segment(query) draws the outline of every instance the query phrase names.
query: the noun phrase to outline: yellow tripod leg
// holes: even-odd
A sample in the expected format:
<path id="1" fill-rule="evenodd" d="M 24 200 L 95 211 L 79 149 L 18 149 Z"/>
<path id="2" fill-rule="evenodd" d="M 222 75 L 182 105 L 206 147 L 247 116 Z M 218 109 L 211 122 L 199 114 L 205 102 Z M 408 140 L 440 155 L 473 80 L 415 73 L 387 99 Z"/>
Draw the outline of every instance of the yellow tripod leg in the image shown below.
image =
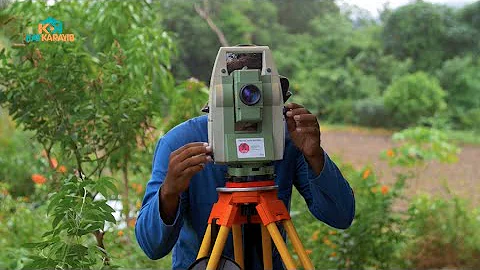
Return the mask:
<path id="1" fill-rule="evenodd" d="M 285 265 L 288 270 L 296 269 L 296 266 L 294 261 L 288 250 L 286 245 L 275 223 L 271 223 L 267 225 L 266 226 L 270 234 L 275 245 L 276 246 Z"/>
<path id="2" fill-rule="evenodd" d="M 201 244 L 200 249 L 197 256 L 197 260 L 204 257 L 207 257 L 208 255 L 211 243 L 211 224 L 208 224 L 208 225 Z"/>
<path id="3" fill-rule="evenodd" d="M 261 225 L 262 246 L 263 258 L 264 270 L 271 270 L 273 269 L 272 258 L 272 251 L 271 238 L 266 227 L 262 224 Z"/>
<path id="4" fill-rule="evenodd" d="M 219 261 L 225 245 L 230 229 L 229 227 L 225 226 L 221 226 L 215 242 L 214 245 L 212 252 L 207 265 L 207 270 L 216 270 L 218 266 Z"/>
<path id="5" fill-rule="evenodd" d="M 235 260 L 239 266 L 243 269 L 244 269 L 244 262 L 243 249 L 243 245 L 241 227 L 239 224 L 236 224 L 232 226 L 233 241 L 234 249 L 234 256 Z"/>
<path id="6" fill-rule="evenodd" d="M 290 239 L 295 250 L 298 255 L 301 262 L 304 268 L 310 270 L 310 269 L 314 269 L 313 265 L 303 245 L 300 240 L 292 221 L 290 220 L 285 220 L 282 222 L 287 234 Z"/>

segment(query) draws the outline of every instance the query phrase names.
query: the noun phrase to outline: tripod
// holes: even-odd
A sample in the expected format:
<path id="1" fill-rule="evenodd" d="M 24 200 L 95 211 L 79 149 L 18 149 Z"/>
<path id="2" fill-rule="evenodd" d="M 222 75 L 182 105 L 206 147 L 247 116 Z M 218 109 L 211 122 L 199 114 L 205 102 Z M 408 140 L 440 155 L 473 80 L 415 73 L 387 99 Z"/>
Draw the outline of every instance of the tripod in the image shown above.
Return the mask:
<path id="1" fill-rule="evenodd" d="M 261 228 L 263 263 L 265 269 L 273 269 L 272 260 L 272 250 L 271 241 L 272 239 L 287 269 L 296 269 L 296 264 L 288 250 L 276 223 L 280 222 L 283 226 L 288 236 L 291 240 L 294 248 L 299 257 L 301 263 L 305 269 L 315 269 L 304 248 L 294 227 L 287 209 L 282 201 L 277 198 L 277 186 L 275 186 L 274 181 L 256 181 L 252 182 L 227 182 L 225 188 L 217 188 L 219 196 L 218 202 L 214 204 L 208 221 L 208 225 L 196 260 L 209 256 L 210 250 L 211 252 L 206 269 L 211 270 L 216 270 L 218 266 L 230 230 L 232 228 L 235 262 L 244 270 L 244 261 L 241 225 L 249 223 L 260 224 Z M 219 225 L 220 227 L 216 239 L 212 239 L 212 228 Z M 254 206 L 256 211 L 249 211 L 246 215 L 244 210 Z"/>

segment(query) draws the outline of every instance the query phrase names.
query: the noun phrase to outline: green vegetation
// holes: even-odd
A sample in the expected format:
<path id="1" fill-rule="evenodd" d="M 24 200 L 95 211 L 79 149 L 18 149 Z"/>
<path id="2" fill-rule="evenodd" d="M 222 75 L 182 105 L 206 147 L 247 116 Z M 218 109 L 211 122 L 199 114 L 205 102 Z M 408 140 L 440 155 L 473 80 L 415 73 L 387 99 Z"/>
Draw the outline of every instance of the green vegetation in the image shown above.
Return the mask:
<path id="1" fill-rule="evenodd" d="M 404 127 L 414 123 L 419 123 L 422 117 L 432 118 L 446 109 L 445 98 L 446 94 L 435 79 L 430 78 L 423 72 L 406 75 L 401 77 L 389 86 L 384 93 L 384 103 L 388 114 L 395 116 L 392 120 L 395 126 Z"/>
<path id="2" fill-rule="evenodd" d="M 318 116 L 325 129 L 364 131 L 392 135 L 397 146 L 380 154 L 399 172 L 393 185 L 385 185 L 374 167 L 367 166 L 360 170 L 338 160 L 338 164 L 354 189 L 357 201 L 357 215 L 352 227 L 344 231 L 334 230 L 314 220 L 296 192 L 291 206 L 296 225 L 315 264 L 325 268 L 373 269 L 404 268 L 477 268 L 480 254 L 480 210 L 452 193 L 444 198 L 428 195 L 413 197 L 403 194 L 417 167 L 430 162 L 457 162 L 458 148 L 450 141 L 480 145 L 480 1 L 458 8 L 417 1 L 394 10 L 383 9 L 378 20 L 356 7 L 340 7 L 332 0 L 150 1 L 0 1 L 0 22 L 0 269 L 43 268 L 169 268 L 171 257 L 156 261 L 149 260 L 136 244 L 133 229 L 150 171 L 152 153 L 159 136 L 182 121 L 197 116 L 208 98 L 207 86 L 213 62 L 219 46 L 251 43 L 271 46 L 280 72 L 289 78 L 294 102 L 301 103 Z M 75 33 L 75 43 L 34 42 L 24 45 L 25 34 L 35 33 L 38 22 L 50 16 L 63 22 L 63 33 Z M 120 204 L 121 214 L 116 215 L 113 202 Z M 397 204 L 409 205 L 399 211 Z"/>

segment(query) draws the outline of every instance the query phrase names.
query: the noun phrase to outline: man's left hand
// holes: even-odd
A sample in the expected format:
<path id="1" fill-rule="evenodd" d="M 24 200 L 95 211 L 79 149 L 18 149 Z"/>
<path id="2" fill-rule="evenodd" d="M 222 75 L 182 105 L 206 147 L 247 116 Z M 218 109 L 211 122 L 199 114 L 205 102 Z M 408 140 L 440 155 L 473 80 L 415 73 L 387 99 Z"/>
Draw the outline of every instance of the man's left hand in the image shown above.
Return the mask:
<path id="1" fill-rule="evenodd" d="M 312 114 L 305 108 L 298 104 L 290 103 L 285 105 L 287 109 L 286 116 L 287 126 L 292 140 L 295 145 L 303 154 L 312 168 L 316 172 L 317 176 L 322 171 L 324 162 L 324 155 L 323 150 L 320 145 L 321 143 L 321 136 L 319 124 L 316 116 Z"/>

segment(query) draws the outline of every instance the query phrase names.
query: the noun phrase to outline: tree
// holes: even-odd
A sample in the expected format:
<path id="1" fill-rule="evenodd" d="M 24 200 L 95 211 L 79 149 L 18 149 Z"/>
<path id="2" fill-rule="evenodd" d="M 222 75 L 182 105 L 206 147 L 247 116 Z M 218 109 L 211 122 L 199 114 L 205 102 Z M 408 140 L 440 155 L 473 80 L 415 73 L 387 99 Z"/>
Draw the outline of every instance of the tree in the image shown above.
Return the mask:
<path id="1" fill-rule="evenodd" d="M 267 45 L 274 48 L 282 43 L 286 32 L 284 28 L 277 23 L 277 8 L 270 1 L 241 0 L 243 1 L 208 1 L 208 15 L 202 11 L 206 11 L 205 4 L 201 6 L 192 0 L 177 2 L 179 1 L 171 1 L 154 2 L 153 5 L 158 5 L 164 14 L 163 21 L 169 31 L 173 32 L 177 39 L 179 51 L 178 59 L 173 69 L 175 77 L 182 79 L 193 77 L 205 82 L 209 82 L 215 58 L 219 48 L 227 43 L 232 46 L 239 44 L 248 44 Z"/>
<path id="2" fill-rule="evenodd" d="M 443 61 L 453 57 L 465 49 L 464 43 L 468 43 L 469 35 L 469 31 L 456 20 L 456 15 L 453 9 L 444 5 L 433 4 L 421 1 L 415 3 L 403 6 L 393 11 L 389 14 L 384 27 L 383 36 L 384 46 L 386 53 L 395 55 L 398 59 L 403 59 L 412 58 L 415 70 L 433 71 L 441 66 Z"/>
<path id="3" fill-rule="evenodd" d="M 336 14 L 339 12 L 339 8 L 335 3 L 335 1 L 329 0 L 271 0 L 278 8 L 278 22 L 282 25 L 286 27 L 290 34 L 310 33 L 311 29 L 310 27 L 313 19 L 322 17 L 329 14 Z"/>
<path id="4" fill-rule="evenodd" d="M 468 47 L 477 57 L 480 56 L 480 0 L 473 3 L 468 5 L 467 5 L 461 9 L 458 14 L 459 20 L 468 26 L 469 38 L 466 44 Z"/>
<path id="5" fill-rule="evenodd" d="M 113 180 L 105 175 L 105 169 L 123 172 L 124 198 L 128 196 L 128 171 L 139 143 L 143 142 L 151 128 L 150 124 L 153 116 L 160 116 L 165 113 L 169 98 L 172 94 L 173 82 L 169 71 L 171 54 L 174 49 L 171 38 L 158 25 L 157 15 L 147 2 L 83 2 L 59 1 L 51 5 L 41 2 L 15 2 L 4 12 L 10 16 L 18 34 L 12 38 L 12 43 L 20 44 L 16 49 L 8 48 L 2 51 L 0 57 L 0 105 L 5 106 L 16 122 L 24 128 L 35 132 L 35 139 L 43 146 L 48 159 L 57 151 L 75 162 L 76 173 L 66 176 L 53 186 L 55 191 L 49 200 L 49 210 L 53 229 L 44 235 L 44 241 L 31 246 L 42 250 L 29 267 L 42 268 L 83 268 L 98 264 L 98 253 L 102 255 L 104 265 L 109 265 L 109 258 L 103 240 L 105 222 L 116 222 L 111 213 L 113 209 L 106 204 L 106 199 L 99 199 L 95 196 L 100 193 L 107 199 L 116 189 Z M 48 17 L 64 18 L 64 32 L 76 34 L 75 42 L 33 42 L 23 45 L 23 38 L 31 26 Z M 94 233 L 97 248 L 90 246 L 81 240 Z M 124 207 L 127 220 L 129 204 L 127 199 Z"/>

